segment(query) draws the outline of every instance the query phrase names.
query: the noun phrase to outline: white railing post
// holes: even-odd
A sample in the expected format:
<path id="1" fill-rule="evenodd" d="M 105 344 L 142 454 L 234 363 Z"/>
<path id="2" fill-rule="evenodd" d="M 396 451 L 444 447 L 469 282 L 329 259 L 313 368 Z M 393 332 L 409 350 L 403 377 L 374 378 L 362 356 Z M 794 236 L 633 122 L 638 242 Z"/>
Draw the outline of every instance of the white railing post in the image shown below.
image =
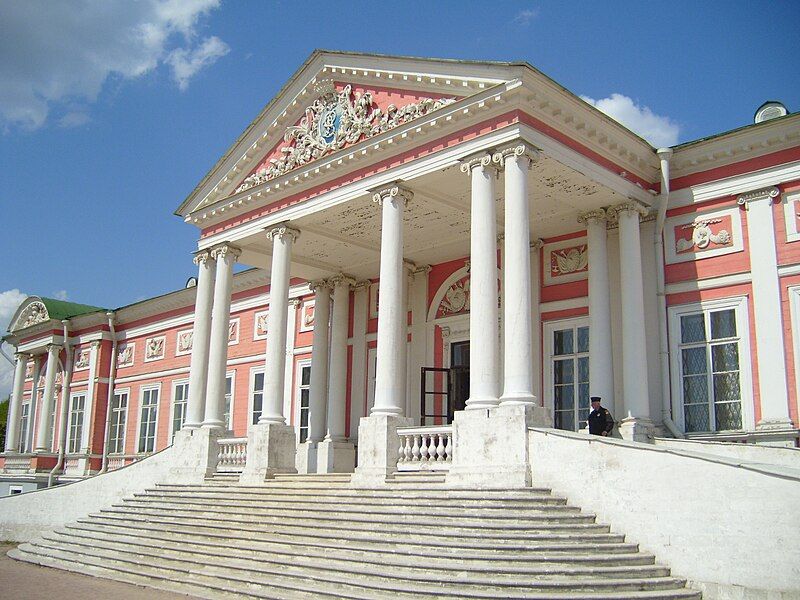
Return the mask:
<path id="1" fill-rule="evenodd" d="M 452 426 L 435 426 L 433 427 L 415 427 L 399 428 L 398 433 L 400 440 L 398 455 L 397 470 L 402 471 L 448 470 L 453 460 Z"/>
<path id="2" fill-rule="evenodd" d="M 247 445 L 248 441 L 246 437 L 244 438 L 223 438 L 218 440 L 219 450 L 217 468 L 217 472 L 242 472 L 245 466 L 247 458 Z"/>

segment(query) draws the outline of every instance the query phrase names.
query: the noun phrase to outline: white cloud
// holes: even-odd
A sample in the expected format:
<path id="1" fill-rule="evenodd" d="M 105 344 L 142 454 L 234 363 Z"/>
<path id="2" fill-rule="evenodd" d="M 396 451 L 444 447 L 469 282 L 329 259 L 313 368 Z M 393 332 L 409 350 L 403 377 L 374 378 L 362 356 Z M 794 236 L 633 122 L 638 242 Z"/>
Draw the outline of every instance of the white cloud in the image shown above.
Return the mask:
<path id="1" fill-rule="evenodd" d="M 4 334 L 7 330 L 11 319 L 21 303 L 28 297 L 18 289 L 12 289 L 0 293 L 0 335 Z M 14 367 L 4 357 L 0 356 L 0 400 L 4 399 L 10 394 L 13 380 L 13 373 Z M 9 346 L 4 345 L 4 351 L 9 354 Z"/>
<path id="2" fill-rule="evenodd" d="M 528 25 L 538 14 L 538 10 L 534 9 L 525 9 L 518 12 L 514 19 L 514 22 L 521 25 Z"/>
<path id="3" fill-rule="evenodd" d="M 172 51 L 165 61 L 173 67 L 173 77 L 182 91 L 188 87 L 189 81 L 199 70 L 215 62 L 230 51 L 230 47 L 217 37 L 213 36 L 208 38 L 198 47 L 193 50 L 182 48 Z"/>
<path id="4" fill-rule="evenodd" d="M 4 3 L 0 9 L 0 129 L 12 126 L 34 129 L 44 125 L 51 110 L 76 100 L 94 102 L 110 75 L 133 79 L 151 72 L 163 64 L 171 68 L 176 83 L 184 90 L 193 75 L 228 52 L 227 44 L 213 36 L 199 40 L 198 21 L 218 6 L 221 0 L 74 0 L 70 2 L 52 2 L 48 0 L 28 0 Z M 75 126 L 84 117 L 67 114 L 62 119 L 62 126 Z M 176 54 L 184 56 L 184 63 L 171 58 Z"/>
<path id="5" fill-rule="evenodd" d="M 68 301 L 68 294 L 66 290 L 61 290 L 53 292 L 53 298 L 64 301 Z"/>
<path id="6" fill-rule="evenodd" d="M 78 127 L 87 123 L 91 120 L 88 114 L 82 111 L 70 111 L 63 116 L 58 122 L 59 126 L 65 128 Z"/>
<path id="7" fill-rule="evenodd" d="M 656 147 L 674 146 L 677 142 L 681 127 L 674 121 L 668 117 L 655 114 L 649 107 L 640 105 L 627 96 L 617 93 L 612 93 L 609 97 L 597 100 L 584 96 L 580 96 L 583 100 L 592 105 L 640 136 Z"/>

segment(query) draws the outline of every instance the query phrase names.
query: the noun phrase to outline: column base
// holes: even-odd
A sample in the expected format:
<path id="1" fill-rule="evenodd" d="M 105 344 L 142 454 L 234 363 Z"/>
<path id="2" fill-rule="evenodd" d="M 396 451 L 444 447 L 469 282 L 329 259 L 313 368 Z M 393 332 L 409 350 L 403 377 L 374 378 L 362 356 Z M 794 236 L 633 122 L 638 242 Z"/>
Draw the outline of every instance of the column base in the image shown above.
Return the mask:
<path id="1" fill-rule="evenodd" d="M 245 484 L 259 484 L 278 473 L 296 473 L 296 440 L 294 428 L 287 425 L 274 423 L 260 424 L 249 426 L 248 433 L 248 444 L 246 464 L 239 481 Z"/>
<path id="2" fill-rule="evenodd" d="M 527 405 L 538 406 L 539 403 L 537 398 L 532 393 L 516 392 L 509 392 L 508 394 L 504 393 L 499 399 L 501 406 L 508 405 Z"/>
<path id="3" fill-rule="evenodd" d="M 625 440 L 644 443 L 653 443 L 655 434 L 655 428 L 653 422 L 649 419 L 635 417 L 629 416 L 621 421 L 619 425 L 620 436 Z"/>
<path id="4" fill-rule="evenodd" d="M 496 408 L 499 404 L 500 400 L 496 397 L 471 397 L 467 399 L 465 410 L 469 411 L 474 410 L 487 410 Z"/>
<path id="5" fill-rule="evenodd" d="M 397 432 L 397 428 L 412 426 L 412 419 L 406 417 L 390 415 L 373 415 L 360 419 L 359 428 L 358 465 L 351 480 L 351 486 L 356 487 L 367 488 L 386 485 L 386 477 L 396 471 L 400 442 L 400 438 Z"/>
<path id="6" fill-rule="evenodd" d="M 318 443 L 311 441 L 307 441 L 297 445 L 297 449 L 295 463 L 297 473 L 302 474 L 316 473 L 317 469 Z"/>
<path id="7" fill-rule="evenodd" d="M 458 487 L 501 488 L 522 488 L 531 486 L 531 458 L 528 451 L 528 429 L 532 427 L 551 426 L 549 411 L 541 407 L 528 404 L 512 404 L 500 406 L 490 411 L 456 411 L 453 426 L 453 459 L 451 468 L 446 477 L 446 484 Z"/>
<path id="8" fill-rule="evenodd" d="M 790 419 L 786 418 L 762 420 L 756 424 L 756 433 L 764 436 L 757 436 L 755 443 L 760 445 L 782 447 L 794 447 L 799 432 Z"/>
<path id="9" fill-rule="evenodd" d="M 346 441 L 342 441 L 324 440 L 318 444 L 317 451 L 317 473 L 353 473 L 355 468 L 355 447 L 353 443 Z"/>

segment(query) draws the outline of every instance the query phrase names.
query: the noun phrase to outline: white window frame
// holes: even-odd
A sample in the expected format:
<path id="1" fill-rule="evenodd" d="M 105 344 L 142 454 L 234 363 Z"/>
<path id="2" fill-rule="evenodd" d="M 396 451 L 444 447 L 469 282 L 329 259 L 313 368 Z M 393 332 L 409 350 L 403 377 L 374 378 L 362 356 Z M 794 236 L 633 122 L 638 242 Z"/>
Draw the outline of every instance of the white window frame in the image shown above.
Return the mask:
<path id="1" fill-rule="evenodd" d="M 234 413 L 235 402 L 236 376 L 236 370 L 226 372 L 226 382 L 229 377 L 231 380 L 231 392 L 230 409 L 228 423 L 226 423 L 226 428 L 231 431 L 233 431 Z M 224 410 L 224 404 L 223 406 L 223 412 Z"/>
<path id="2" fill-rule="evenodd" d="M 161 383 L 141 386 L 139 393 L 138 416 L 136 431 L 136 439 L 135 454 L 150 454 L 157 451 L 158 420 L 162 398 L 161 390 L 162 386 Z M 141 432 L 141 428 L 143 412 L 143 403 L 145 392 L 151 390 L 157 390 L 158 394 L 158 398 L 156 403 L 155 418 L 155 428 L 153 438 L 153 449 L 149 451 L 140 451 Z"/>
<path id="3" fill-rule="evenodd" d="M 589 315 L 570 318 L 547 321 L 543 323 L 543 347 L 544 351 L 543 356 L 543 380 L 543 393 L 545 405 L 549 409 L 553 419 L 552 427 L 555 423 L 555 415 L 553 389 L 554 383 L 553 360 L 555 358 L 554 353 L 553 335 L 555 331 L 570 328 L 576 329 L 582 327 L 589 327 Z M 575 400 L 575 407 L 577 412 L 578 404 L 578 399 L 576 395 Z M 593 334 L 590 328 L 589 335 Z M 573 354 L 584 354 L 576 352 Z M 577 369 L 575 375 L 577 379 Z M 577 346 L 577 339 L 575 343 Z M 591 355 L 589 359 L 591 362 Z"/>
<path id="4" fill-rule="evenodd" d="M 25 453 L 28 445 L 28 438 L 31 409 L 31 397 L 29 396 L 26 402 L 23 395 L 23 401 L 20 407 L 19 427 L 18 446 L 18 452 Z M 26 406 L 28 410 L 26 414 L 25 410 Z"/>
<path id="5" fill-rule="evenodd" d="M 112 421 L 109 422 L 109 439 L 108 441 L 110 454 L 124 454 L 127 440 L 127 431 L 129 422 L 130 402 L 130 388 L 119 388 L 114 390 L 112 397 L 112 406 L 110 407 L 112 411 Z M 122 427 L 121 446 L 121 451 L 117 452 L 111 452 L 111 448 L 112 438 L 111 439 L 112 429 L 111 424 L 116 413 L 124 414 L 124 426 Z M 124 395 L 126 396 L 126 402 L 124 411 L 119 410 L 115 412 L 113 408 L 114 398 L 118 395 Z"/>
<path id="6" fill-rule="evenodd" d="M 23 486 L 19 485 L 13 485 L 9 486 L 9 496 L 18 495 L 24 493 L 24 491 Z"/>
<path id="7" fill-rule="evenodd" d="M 254 397 L 254 389 L 255 379 L 257 374 L 265 374 L 265 366 L 259 366 L 257 367 L 251 367 L 249 375 L 248 400 L 248 410 L 247 423 L 248 429 L 253 423 Z M 264 392 L 262 387 L 261 396 L 262 394 L 262 407 L 261 414 L 263 414 L 263 398 Z"/>
<path id="8" fill-rule="evenodd" d="M 79 453 L 86 424 L 86 404 L 88 396 L 87 390 L 70 394 L 67 428 L 67 453 L 72 454 Z M 83 398 L 83 406 L 80 412 L 80 428 L 77 432 L 77 439 L 73 439 L 73 428 L 76 415 L 74 407 L 75 401 L 79 398 Z M 77 446 L 73 450 L 73 443 Z"/>
<path id="9" fill-rule="evenodd" d="M 800 285 L 788 287 L 787 292 L 789 300 L 792 338 L 793 355 L 795 374 L 795 383 L 796 403 L 800 411 Z M 797 238 L 800 239 L 800 233 Z"/>
<path id="10" fill-rule="evenodd" d="M 170 429 L 170 444 L 173 443 L 175 434 L 182 429 L 186 419 L 188 407 L 188 401 L 189 379 L 181 379 L 173 381 L 172 386 L 172 397 L 170 407 L 170 421 L 169 425 Z M 174 430 L 175 410 L 176 406 L 177 390 L 179 386 L 185 386 L 185 391 L 183 403 L 183 413 L 181 422 L 181 426 L 178 430 Z"/>
<path id="11" fill-rule="evenodd" d="M 752 431 L 755 427 L 751 362 L 752 358 L 750 346 L 750 323 L 747 296 L 702 301 L 694 303 L 668 307 L 671 397 L 673 420 L 681 431 L 686 433 L 684 413 L 680 346 L 681 340 L 680 320 L 682 316 L 700 312 L 705 313 L 729 309 L 734 309 L 739 346 L 740 385 L 742 409 L 742 427 L 744 431 Z M 689 432 L 686 436 L 705 436 L 729 433 L 728 431 L 712 431 L 708 432 Z"/>
<path id="12" fill-rule="evenodd" d="M 295 399 L 295 403 L 293 423 L 294 423 L 297 443 L 300 443 L 301 405 L 301 389 L 305 387 L 309 389 L 309 417 L 308 430 L 310 431 L 311 418 L 310 409 L 310 380 L 307 386 L 302 386 L 302 370 L 306 367 L 311 368 L 311 358 L 296 361 L 295 384 L 294 389 Z"/>
<path id="13" fill-rule="evenodd" d="M 377 347 L 367 347 L 367 400 L 366 415 L 370 414 L 375 402 L 377 359 Z"/>

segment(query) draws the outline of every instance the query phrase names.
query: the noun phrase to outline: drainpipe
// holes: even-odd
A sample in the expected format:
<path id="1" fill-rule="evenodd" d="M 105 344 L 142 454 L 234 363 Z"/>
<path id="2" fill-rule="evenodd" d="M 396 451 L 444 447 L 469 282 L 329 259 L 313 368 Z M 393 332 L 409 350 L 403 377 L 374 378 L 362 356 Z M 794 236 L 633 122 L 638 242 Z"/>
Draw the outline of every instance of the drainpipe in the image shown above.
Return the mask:
<path id="1" fill-rule="evenodd" d="M 2 347 L 5 342 L 5 339 L 0 338 L 0 355 L 2 355 L 11 365 L 15 365 L 15 361 L 10 357 L 5 352 Z"/>
<path id="2" fill-rule="evenodd" d="M 662 422 L 675 438 L 681 438 L 685 437 L 671 418 L 671 393 L 669 371 L 669 357 L 666 302 L 663 233 L 670 192 L 670 162 L 673 152 L 671 148 L 662 148 L 656 151 L 660 159 L 661 173 L 661 192 L 654 236 L 654 247 L 656 263 L 658 311 L 659 319 L 659 359 L 661 378 L 662 412 Z"/>
<path id="3" fill-rule="evenodd" d="M 115 383 L 117 350 L 118 345 L 114 322 L 115 313 L 112 310 L 106 313 L 111 336 L 112 343 L 108 382 L 107 405 L 105 428 L 102 455 L 102 465 L 99 474 L 107 473 L 108 463 L 109 437 L 112 414 L 111 407 L 112 409 Z"/>
<path id="4" fill-rule="evenodd" d="M 69 343 L 69 331 L 68 333 L 69 319 L 62 320 L 65 355 L 65 367 L 64 376 L 62 384 L 62 400 L 59 425 L 59 447 L 57 463 L 49 473 L 47 485 L 48 488 L 53 486 L 56 473 L 62 470 L 65 458 L 67 438 L 67 420 L 69 409 L 70 391 L 72 368 L 72 354 Z"/>

